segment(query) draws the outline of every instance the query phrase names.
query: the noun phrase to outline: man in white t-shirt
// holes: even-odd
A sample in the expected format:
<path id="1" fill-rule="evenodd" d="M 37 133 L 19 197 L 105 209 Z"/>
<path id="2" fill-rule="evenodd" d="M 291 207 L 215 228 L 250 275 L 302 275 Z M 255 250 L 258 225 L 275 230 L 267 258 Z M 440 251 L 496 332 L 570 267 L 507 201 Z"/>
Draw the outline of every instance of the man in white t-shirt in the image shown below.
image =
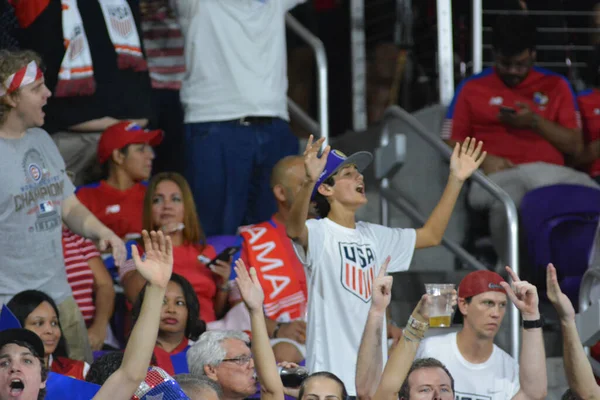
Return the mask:
<path id="1" fill-rule="evenodd" d="M 311 372 L 331 371 L 341 378 L 351 396 L 355 395 L 355 373 L 362 328 L 365 324 L 370 305 L 374 279 L 386 257 L 391 256 L 390 272 L 404 271 L 408 269 L 415 248 L 422 248 L 439 245 L 464 181 L 478 168 L 485 156 L 485 152 L 481 153 L 482 144 L 467 139 L 463 144 L 455 147 L 450 164 L 450 173 L 448 184 L 440 201 L 423 228 L 417 229 L 393 229 L 379 225 L 355 221 L 355 212 L 367 202 L 365 187 L 361 172 L 373 160 L 369 152 L 358 152 L 349 157 L 327 147 L 320 158 L 318 154 L 323 138 L 314 143 L 311 135 L 304 153 L 305 177 L 286 222 L 287 235 L 294 240 L 297 253 L 305 267 L 308 286 L 307 354 L 306 365 Z M 311 199 L 316 201 L 317 210 L 323 219 L 306 221 Z M 386 338 L 387 333 L 385 327 L 382 331 L 382 342 Z M 387 358 L 387 349 L 383 345 L 383 359 Z"/>
<path id="2" fill-rule="evenodd" d="M 186 72 L 180 94 L 185 116 L 186 177 L 192 190 L 204 231 L 207 236 L 226 234 L 235 235 L 239 226 L 263 222 L 269 219 L 276 210 L 276 205 L 269 186 L 270 174 L 277 161 L 288 155 L 298 154 L 298 140 L 290 131 L 287 107 L 287 68 L 285 24 L 285 13 L 303 0 L 264 0 L 224 1 L 174 0 L 175 7 L 185 40 Z"/>
<path id="3" fill-rule="evenodd" d="M 458 306 L 465 319 L 461 331 L 428 338 L 422 341 L 417 352 L 416 358 L 435 358 L 444 363 L 455 379 L 455 394 L 457 400 L 478 399 L 498 400 L 519 399 L 545 399 L 547 390 L 546 363 L 542 332 L 542 323 L 538 307 L 538 295 L 534 286 L 523 281 L 521 286 L 528 290 L 522 301 L 511 299 L 522 314 L 523 323 L 521 364 L 493 343 L 505 314 L 507 305 L 506 283 L 501 276 L 494 272 L 485 270 L 469 273 L 461 282 L 458 289 Z M 508 267 L 507 269 L 514 282 L 519 282 L 519 278 Z"/>

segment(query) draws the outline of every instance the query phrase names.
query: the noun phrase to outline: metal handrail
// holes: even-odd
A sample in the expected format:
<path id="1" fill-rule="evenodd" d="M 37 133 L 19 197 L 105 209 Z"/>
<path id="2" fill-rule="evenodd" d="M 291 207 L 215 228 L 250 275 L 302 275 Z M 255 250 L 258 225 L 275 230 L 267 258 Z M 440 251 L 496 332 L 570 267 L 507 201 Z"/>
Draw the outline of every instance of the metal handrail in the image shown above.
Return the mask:
<path id="1" fill-rule="evenodd" d="M 579 298 L 579 313 L 581 313 L 588 309 L 591 302 L 591 291 L 593 284 L 595 280 L 600 280 L 600 268 L 590 268 L 583 275 L 580 287 Z"/>
<path id="2" fill-rule="evenodd" d="M 483 66 L 488 66 L 493 63 L 483 63 L 483 49 L 492 47 L 482 43 L 483 32 L 491 32 L 492 28 L 483 26 L 482 15 L 499 15 L 522 14 L 541 16 L 553 15 L 568 16 L 589 16 L 594 13 L 587 11 L 574 11 L 532 10 L 525 11 L 513 10 L 483 10 L 482 0 L 472 0 L 472 41 L 473 63 L 473 74 L 481 72 Z M 591 33 L 600 32 L 599 28 L 554 27 L 536 27 L 537 32 L 552 33 L 566 33 L 570 32 L 577 33 Z M 565 45 L 563 50 L 588 50 L 588 46 L 579 46 Z M 553 67 L 564 67 L 565 63 L 537 63 L 538 66 Z M 540 50 L 547 50 L 551 47 L 555 50 L 559 50 L 559 46 L 535 46 Z M 587 63 L 573 63 L 569 66 L 576 67 L 586 67 Z"/>
<path id="3" fill-rule="evenodd" d="M 487 178 L 481 171 L 476 171 L 471 178 L 494 197 L 502 202 L 505 210 L 508 223 L 508 248 L 507 261 L 512 268 L 515 274 L 519 275 L 518 237 L 518 216 L 516 207 L 513 201 L 505 191 L 492 181 Z M 446 160 L 450 160 L 452 152 L 450 148 L 437 136 L 428 131 L 414 116 L 397 106 L 391 106 L 384 112 L 384 121 L 390 117 L 399 118 L 408 125 L 431 146 L 443 156 Z M 513 304 L 511 308 L 511 353 L 514 358 L 518 360 L 520 349 L 520 333 L 519 314 L 517 309 Z M 387 193 L 389 186 L 389 181 L 386 183 L 387 187 L 382 187 L 383 191 Z"/>
<path id="4" fill-rule="evenodd" d="M 380 187 L 380 193 L 381 199 L 402 211 L 417 224 L 424 225 L 426 220 L 420 212 L 399 194 L 389 187 L 389 181 L 387 181 L 385 186 Z M 474 269 L 479 270 L 487 270 L 486 266 L 470 254 L 458 243 L 443 236 L 441 244 L 445 247 L 457 257 L 468 264 Z M 386 211 L 382 212 L 382 224 L 386 226 L 390 226 L 390 220 L 389 213 L 386 207 Z"/>
<path id="5" fill-rule="evenodd" d="M 329 119 L 328 86 L 328 68 L 325 48 L 321 40 L 307 29 L 295 18 L 288 12 L 285 17 L 286 25 L 311 47 L 315 53 L 317 69 L 318 99 L 318 122 L 311 118 L 296 104 L 288 98 L 288 104 L 291 112 L 299 121 L 307 129 L 313 133 L 325 138 L 325 142 L 329 142 Z M 318 125 L 318 132 L 311 131 Z"/>

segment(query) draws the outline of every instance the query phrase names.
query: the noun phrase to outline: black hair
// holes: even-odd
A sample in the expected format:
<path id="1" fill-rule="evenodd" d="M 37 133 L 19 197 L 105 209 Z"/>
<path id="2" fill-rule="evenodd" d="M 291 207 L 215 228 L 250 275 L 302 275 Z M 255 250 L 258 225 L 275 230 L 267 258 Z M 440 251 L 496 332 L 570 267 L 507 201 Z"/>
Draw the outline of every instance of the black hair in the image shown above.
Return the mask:
<path id="1" fill-rule="evenodd" d="M 53 354 L 54 358 L 54 361 L 60 363 L 57 357 L 68 357 L 67 346 L 60 321 L 60 316 L 58 308 L 53 299 L 44 292 L 36 290 L 25 290 L 15 295 L 7 304 L 8 307 L 19 321 L 22 327 L 25 328 L 25 322 L 28 316 L 43 302 L 48 302 L 54 310 L 56 314 L 61 335 L 56 348 Z"/>
<path id="2" fill-rule="evenodd" d="M 200 335 L 206 331 L 206 326 L 205 322 L 199 319 L 200 307 L 197 296 L 192 286 L 188 280 L 179 274 L 172 273 L 170 280 L 176 283 L 181 287 L 185 300 L 188 313 L 185 330 L 185 337 L 193 341 L 197 340 Z M 147 283 L 141 290 L 133 307 L 132 312 L 132 317 L 134 325 L 139 316 L 147 285 Z"/>
<path id="3" fill-rule="evenodd" d="M 440 368 L 448 375 L 449 379 L 450 377 L 452 394 L 454 395 L 455 390 L 454 385 L 454 379 L 449 371 L 443 363 L 438 360 L 434 358 L 421 358 L 415 360 L 412 364 L 400 389 L 398 397 L 401 399 L 410 400 L 410 393 L 409 378 L 412 372 L 420 369 L 429 368 Z"/>
<path id="4" fill-rule="evenodd" d="M 108 378 L 120 367 L 125 353 L 118 351 L 112 351 L 103 355 L 92 363 L 85 379 L 88 382 L 103 385 Z"/>
<path id="5" fill-rule="evenodd" d="M 573 390 L 569 388 L 563 394 L 561 398 L 561 400 L 582 400 Z"/>
<path id="6" fill-rule="evenodd" d="M 526 50 L 535 51 L 536 33 L 536 28 L 531 18 L 524 14 L 509 14 L 505 15 L 501 15 L 497 17 L 493 28 L 492 41 L 492 46 L 494 51 L 506 57 L 510 57 L 518 55 Z"/>
<path id="7" fill-rule="evenodd" d="M 107 161 L 100 165 L 101 171 L 101 175 L 102 179 L 107 179 L 109 175 L 110 171 L 110 166 L 113 162 L 112 157 L 112 153 Z M 125 156 L 127 156 L 129 151 L 129 148 L 131 144 L 128 144 L 118 150 Z"/>
<path id="8" fill-rule="evenodd" d="M 40 362 L 41 372 L 41 382 L 46 381 L 48 373 L 48 369 L 46 368 L 44 359 L 44 355 L 37 355 L 37 352 L 31 344 L 27 342 L 18 340 L 15 340 L 10 342 L 5 343 L 2 347 L 3 347 L 9 344 L 15 344 L 19 346 L 27 348 L 38 360 Z M 41 388 L 38 393 L 38 400 L 44 400 L 46 393 L 46 388 Z"/>
<path id="9" fill-rule="evenodd" d="M 320 371 L 322 372 L 317 372 L 312 374 L 305 379 L 302 383 L 299 390 L 298 400 L 302 400 L 303 395 L 305 390 L 308 383 L 311 379 L 321 377 L 330 379 L 336 382 L 340 385 L 341 393 L 341 400 L 345 400 L 348 399 L 348 395 L 347 391 L 343 382 L 339 377 L 334 374 L 330 372 L 324 371 Z"/>
<path id="10" fill-rule="evenodd" d="M 327 198 L 317 191 L 314 198 L 315 208 L 319 217 L 322 218 L 326 218 L 330 211 L 331 207 Z M 335 182 L 334 177 L 335 173 L 329 177 L 322 183 L 330 186 L 334 186 Z"/>

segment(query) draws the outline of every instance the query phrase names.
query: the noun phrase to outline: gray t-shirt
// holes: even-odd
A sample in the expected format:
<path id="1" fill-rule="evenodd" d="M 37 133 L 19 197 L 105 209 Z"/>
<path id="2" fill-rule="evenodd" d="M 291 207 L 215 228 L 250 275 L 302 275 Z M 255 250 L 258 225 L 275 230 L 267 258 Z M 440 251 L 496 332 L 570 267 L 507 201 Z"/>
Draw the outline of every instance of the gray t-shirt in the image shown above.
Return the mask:
<path id="1" fill-rule="evenodd" d="M 43 290 L 59 304 L 72 294 L 66 276 L 62 246 L 62 201 L 74 194 L 74 187 L 66 174 L 64 162 L 56 146 L 48 134 L 43 129 L 35 128 L 27 131 L 21 139 L 10 139 L 0 138 L 0 304 L 5 303 L 18 292 L 28 289 Z"/>

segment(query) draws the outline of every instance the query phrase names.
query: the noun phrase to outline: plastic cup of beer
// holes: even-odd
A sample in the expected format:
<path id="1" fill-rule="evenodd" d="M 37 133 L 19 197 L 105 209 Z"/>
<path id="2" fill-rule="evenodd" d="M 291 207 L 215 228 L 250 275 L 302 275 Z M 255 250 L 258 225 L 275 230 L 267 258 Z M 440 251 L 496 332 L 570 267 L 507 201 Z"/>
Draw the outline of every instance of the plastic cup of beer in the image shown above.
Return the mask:
<path id="1" fill-rule="evenodd" d="M 433 328 L 440 327 L 450 327 L 453 313 L 452 300 L 452 295 L 455 284 L 425 284 L 426 292 L 431 297 L 431 304 L 429 312 L 429 326 Z"/>

